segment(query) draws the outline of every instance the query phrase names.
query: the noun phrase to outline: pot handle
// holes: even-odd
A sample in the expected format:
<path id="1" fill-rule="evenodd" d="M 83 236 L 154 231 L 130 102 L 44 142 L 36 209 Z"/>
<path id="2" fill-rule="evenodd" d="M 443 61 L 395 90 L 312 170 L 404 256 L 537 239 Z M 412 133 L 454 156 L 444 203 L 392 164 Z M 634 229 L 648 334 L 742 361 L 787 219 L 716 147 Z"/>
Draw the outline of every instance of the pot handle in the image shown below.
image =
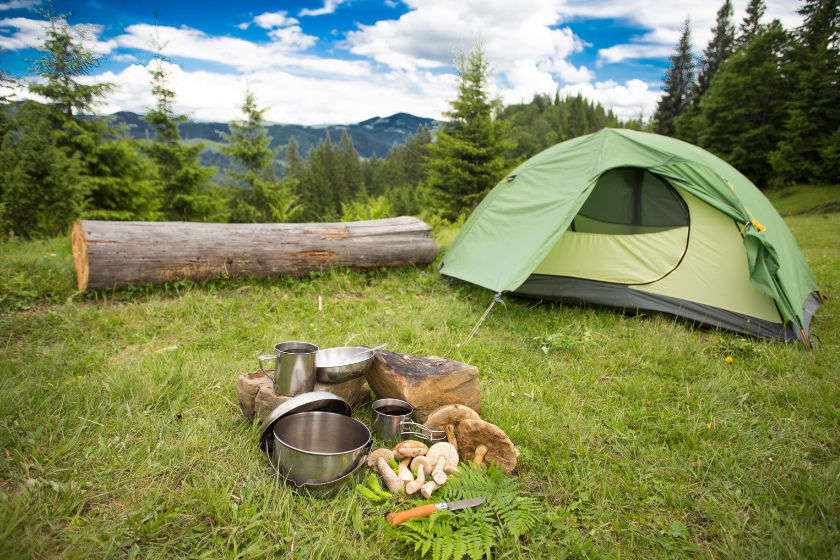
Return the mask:
<path id="1" fill-rule="evenodd" d="M 263 367 L 263 360 L 278 359 L 278 355 L 263 355 L 258 358 L 259 367 L 261 372 L 265 374 L 268 378 L 274 381 L 273 375 L 266 371 Z"/>
<path id="2" fill-rule="evenodd" d="M 426 426 L 407 419 L 400 422 L 401 435 L 406 435 L 418 437 L 429 442 L 443 441 L 446 440 L 446 435 L 445 431 L 440 431 L 432 430 Z M 415 431 L 415 427 L 418 431 Z"/>

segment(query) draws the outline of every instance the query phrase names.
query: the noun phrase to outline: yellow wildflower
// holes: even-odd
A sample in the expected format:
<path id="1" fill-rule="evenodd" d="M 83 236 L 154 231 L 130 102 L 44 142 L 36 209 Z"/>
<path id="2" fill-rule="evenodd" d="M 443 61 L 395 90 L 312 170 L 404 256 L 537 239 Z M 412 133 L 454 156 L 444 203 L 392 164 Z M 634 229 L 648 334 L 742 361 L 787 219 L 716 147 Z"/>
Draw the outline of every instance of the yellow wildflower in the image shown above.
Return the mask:
<path id="1" fill-rule="evenodd" d="M 726 362 L 728 363 L 732 363 L 734 361 L 732 357 L 731 356 L 727 356 L 725 359 Z"/>

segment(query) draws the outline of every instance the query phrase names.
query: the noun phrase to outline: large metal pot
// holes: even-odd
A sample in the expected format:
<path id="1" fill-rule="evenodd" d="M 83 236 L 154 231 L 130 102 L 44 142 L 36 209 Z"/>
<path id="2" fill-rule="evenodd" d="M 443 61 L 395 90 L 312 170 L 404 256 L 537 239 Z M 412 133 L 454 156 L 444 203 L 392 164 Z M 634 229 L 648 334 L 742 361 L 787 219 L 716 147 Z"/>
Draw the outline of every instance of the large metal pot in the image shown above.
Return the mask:
<path id="1" fill-rule="evenodd" d="M 297 485 L 326 483 L 342 477 L 354 471 L 364 457 L 369 452 L 372 442 L 370 431 L 363 423 L 348 416 L 327 412 L 302 412 L 281 418 L 274 425 L 273 463 L 284 477 Z"/>

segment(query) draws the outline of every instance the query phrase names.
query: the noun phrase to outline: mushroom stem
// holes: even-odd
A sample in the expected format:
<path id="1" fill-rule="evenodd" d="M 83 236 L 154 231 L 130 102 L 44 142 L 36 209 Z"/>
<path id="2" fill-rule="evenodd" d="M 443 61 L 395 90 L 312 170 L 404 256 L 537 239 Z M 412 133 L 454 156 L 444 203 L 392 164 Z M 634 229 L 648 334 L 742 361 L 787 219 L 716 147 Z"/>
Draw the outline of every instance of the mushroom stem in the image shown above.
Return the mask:
<path id="1" fill-rule="evenodd" d="M 448 465 L 447 464 L 444 468 L 444 473 L 448 475 L 448 476 L 452 476 L 454 475 L 456 476 L 462 474 L 461 470 L 456 466 Z"/>
<path id="2" fill-rule="evenodd" d="M 412 474 L 408 466 L 411 460 L 411 457 L 406 457 L 399 463 L 398 470 L 398 474 L 399 478 L 405 482 L 410 482 L 414 480 L 414 476 Z"/>
<path id="3" fill-rule="evenodd" d="M 447 459 L 445 456 L 441 456 L 436 464 L 433 469 L 432 474 L 443 470 L 447 463 Z"/>
<path id="4" fill-rule="evenodd" d="M 417 478 L 406 485 L 405 489 L 407 494 L 411 495 L 417 492 L 422 486 L 425 482 L 425 477 L 424 468 L 423 464 L 419 464 L 417 468 Z"/>
<path id="5" fill-rule="evenodd" d="M 474 459 L 479 468 L 481 468 L 484 457 L 488 450 L 487 445 L 481 444 L 476 447 Z"/>
<path id="6" fill-rule="evenodd" d="M 455 429 L 454 424 L 450 424 L 445 427 L 445 431 L 447 436 L 448 443 L 457 449 L 457 440 L 455 435 L 454 430 Z"/>
<path id="7" fill-rule="evenodd" d="M 403 489 L 405 484 L 388 465 L 384 458 L 380 457 L 377 461 L 377 467 L 389 491 L 393 493 L 398 493 Z"/>
<path id="8" fill-rule="evenodd" d="M 431 480 L 423 485 L 420 490 L 421 490 L 421 494 L 425 499 L 429 499 L 431 495 L 436 489 L 440 487 L 440 484 L 433 480 Z"/>

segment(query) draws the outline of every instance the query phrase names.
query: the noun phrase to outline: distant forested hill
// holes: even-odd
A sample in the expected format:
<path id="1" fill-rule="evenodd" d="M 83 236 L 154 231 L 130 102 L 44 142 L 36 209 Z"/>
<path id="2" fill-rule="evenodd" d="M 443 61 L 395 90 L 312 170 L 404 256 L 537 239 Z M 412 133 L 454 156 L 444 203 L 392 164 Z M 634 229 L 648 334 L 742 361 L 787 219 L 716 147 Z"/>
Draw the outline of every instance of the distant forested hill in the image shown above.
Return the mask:
<path id="1" fill-rule="evenodd" d="M 265 127 L 272 138 L 270 148 L 276 148 L 287 145 L 290 137 L 294 135 L 300 155 L 306 157 L 311 147 L 315 146 L 329 134 L 332 142 L 336 143 L 340 140 L 343 130 L 347 130 L 353 141 L 355 148 L 361 157 L 369 158 L 375 153 L 378 159 L 385 158 L 395 142 L 402 145 L 410 134 L 416 133 L 418 126 L 426 125 L 434 131 L 437 121 L 404 113 L 399 113 L 385 118 L 375 117 L 356 124 L 308 126 L 291 124 L 271 124 Z M 230 133 L 228 124 L 219 122 L 188 122 L 180 125 L 180 134 L 183 139 L 189 141 L 222 142 L 218 132 Z M 147 122 L 140 115 L 130 112 L 118 112 L 110 116 L 120 123 L 130 125 L 130 133 L 133 138 L 140 139 L 150 137 L 152 133 Z M 217 145 L 208 144 L 201 156 L 201 165 L 228 167 L 229 158 L 220 152 Z M 282 159 L 282 151 L 277 159 Z"/>

